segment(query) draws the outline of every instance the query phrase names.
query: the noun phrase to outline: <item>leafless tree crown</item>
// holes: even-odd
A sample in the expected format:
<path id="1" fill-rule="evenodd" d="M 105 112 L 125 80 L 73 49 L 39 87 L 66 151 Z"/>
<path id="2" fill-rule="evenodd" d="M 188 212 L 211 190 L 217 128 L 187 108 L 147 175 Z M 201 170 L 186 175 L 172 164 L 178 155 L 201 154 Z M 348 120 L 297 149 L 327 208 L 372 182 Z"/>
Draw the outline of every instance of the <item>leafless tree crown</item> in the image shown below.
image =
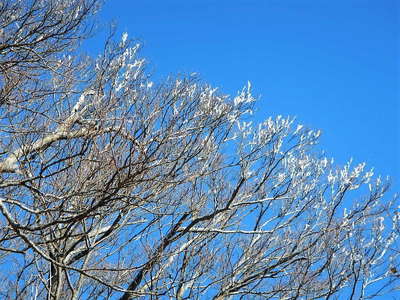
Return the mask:
<path id="1" fill-rule="evenodd" d="M 0 280 L 0 299 L 7 299 L 243 299 L 369 299 L 399 289 L 399 233 L 400 217 L 396 201 L 387 195 L 388 183 L 360 164 L 349 163 L 340 168 L 315 150 L 320 133 L 299 125 L 291 118 L 275 117 L 258 124 L 250 122 L 255 100 L 251 94 L 250 84 L 232 98 L 192 76 L 178 76 L 155 84 L 145 71 L 145 60 L 138 55 L 139 48 L 124 33 L 118 41 L 113 35 L 105 42 L 103 51 L 96 59 L 79 54 L 79 42 L 91 32 L 93 15 L 98 9 L 98 0 L 1 0 L 0 5 Z"/>

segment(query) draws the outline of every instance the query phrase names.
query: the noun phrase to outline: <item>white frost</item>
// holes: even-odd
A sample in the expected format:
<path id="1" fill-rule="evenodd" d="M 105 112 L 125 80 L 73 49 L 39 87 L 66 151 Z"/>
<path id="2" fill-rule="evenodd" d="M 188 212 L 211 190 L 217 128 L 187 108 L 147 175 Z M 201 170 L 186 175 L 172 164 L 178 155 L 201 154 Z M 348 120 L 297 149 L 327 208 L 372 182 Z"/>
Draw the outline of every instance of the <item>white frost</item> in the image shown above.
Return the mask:
<path id="1" fill-rule="evenodd" d="M 122 35 L 122 43 L 125 44 L 126 42 L 128 37 L 128 33 L 124 32 Z"/>

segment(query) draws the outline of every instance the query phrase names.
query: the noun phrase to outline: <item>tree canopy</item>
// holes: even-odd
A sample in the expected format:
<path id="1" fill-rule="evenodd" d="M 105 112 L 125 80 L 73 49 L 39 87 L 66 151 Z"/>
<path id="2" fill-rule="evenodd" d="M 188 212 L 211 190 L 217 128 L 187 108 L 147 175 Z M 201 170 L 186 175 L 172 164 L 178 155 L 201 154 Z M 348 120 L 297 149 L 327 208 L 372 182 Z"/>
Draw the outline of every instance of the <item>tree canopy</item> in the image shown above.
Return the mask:
<path id="1" fill-rule="evenodd" d="M 139 54 L 140 46 L 123 34 L 120 39 L 111 33 L 98 57 L 84 56 L 79 43 L 92 33 L 93 16 L 99 8 L 98 0 L 5 0 L 0 3 L 0 255 L 1 297 L 7 299 L 158 299 L 165 298 L 188 299 L 369 299 L 399 289 L 399 233 L 400 217 L 397 198 L 387 193 L 389 184 L 362 163 L 337 166 L 315 148 L 321 132 L 304 127 L 289 117 L 270 117 L 258 124 L 251 121 L 256 99 L 252 96 L 250 83 L 232 98 L 192 75 L 171 77 L 155 84 L 146 70 L 146 62 Z"/>

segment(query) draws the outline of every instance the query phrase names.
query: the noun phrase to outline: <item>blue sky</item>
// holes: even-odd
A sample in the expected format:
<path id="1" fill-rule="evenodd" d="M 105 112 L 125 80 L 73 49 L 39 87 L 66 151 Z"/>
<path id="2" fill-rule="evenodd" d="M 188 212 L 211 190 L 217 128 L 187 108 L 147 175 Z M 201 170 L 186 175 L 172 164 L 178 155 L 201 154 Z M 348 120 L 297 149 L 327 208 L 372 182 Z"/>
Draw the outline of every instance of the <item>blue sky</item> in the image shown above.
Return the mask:
<path id="1" fill-rule="evenodd" d="M 309 127 L 322 129 L 321 147 L 341 165 L 352 156 L 355 162 L 365 161 L 381 175 L 390 175 L 395 183 L 393 191 L 400 191 L 400 119 L 399 2 L 395 0 L 295 0 L 218 0 L 186 1 L 182 0 L 148 1 L 119 0 L 106 2 L 100 15 L 102 22 L 116 21 L 120 32 L 127 31 L 130 37 L 138 39 L 144 46 L 141 54 L 150 61 L 149 70 L 158 78 L 172 74 L 197 72 L 201 78 L 229 94 L 234 94 L 251 80 L 255 96 L 261 96 L 257 106 L 256 120 L 261 120 L 271 115 L 297 116 L 297 120 Z"/>

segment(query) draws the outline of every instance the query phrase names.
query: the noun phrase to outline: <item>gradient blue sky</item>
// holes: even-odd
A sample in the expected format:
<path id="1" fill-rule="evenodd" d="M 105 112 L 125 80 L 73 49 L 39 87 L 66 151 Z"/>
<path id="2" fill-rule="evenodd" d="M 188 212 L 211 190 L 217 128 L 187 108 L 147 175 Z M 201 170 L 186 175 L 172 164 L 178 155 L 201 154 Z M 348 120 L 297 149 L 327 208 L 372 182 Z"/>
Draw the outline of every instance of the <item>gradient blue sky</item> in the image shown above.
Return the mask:
<path id="1" fill-rule="evenodd" d="M 149 69 L 158 78 L 171 74 L 198 72 L 201 78 L 229 94 L 235 94 L 250 79 L 255 96 L 261 96 L 257 107 L 256 120 L 261 120 L 271 115 L 297 116 L 297 120 L 307 126 L 322 129 L 321 147 L 341 165 L 352 156 L 355 162 L 367 161 L 368 166 L 374 166 L 377 173 L 391 176 L 394 182 L 394 190 L 400 191 L 400 113 L 399 10 L 400 2 L 396 0 L 220 0 L 186 1 L 182 0 L 146 1 L 119 0 L 106 2 L 100 15 L 101 21 L 105 23 L 116 20 L 120 32 L 127 31 L 130 37 L 139 39 L 144 45 L 142 55 L 150 61 Z"/>

